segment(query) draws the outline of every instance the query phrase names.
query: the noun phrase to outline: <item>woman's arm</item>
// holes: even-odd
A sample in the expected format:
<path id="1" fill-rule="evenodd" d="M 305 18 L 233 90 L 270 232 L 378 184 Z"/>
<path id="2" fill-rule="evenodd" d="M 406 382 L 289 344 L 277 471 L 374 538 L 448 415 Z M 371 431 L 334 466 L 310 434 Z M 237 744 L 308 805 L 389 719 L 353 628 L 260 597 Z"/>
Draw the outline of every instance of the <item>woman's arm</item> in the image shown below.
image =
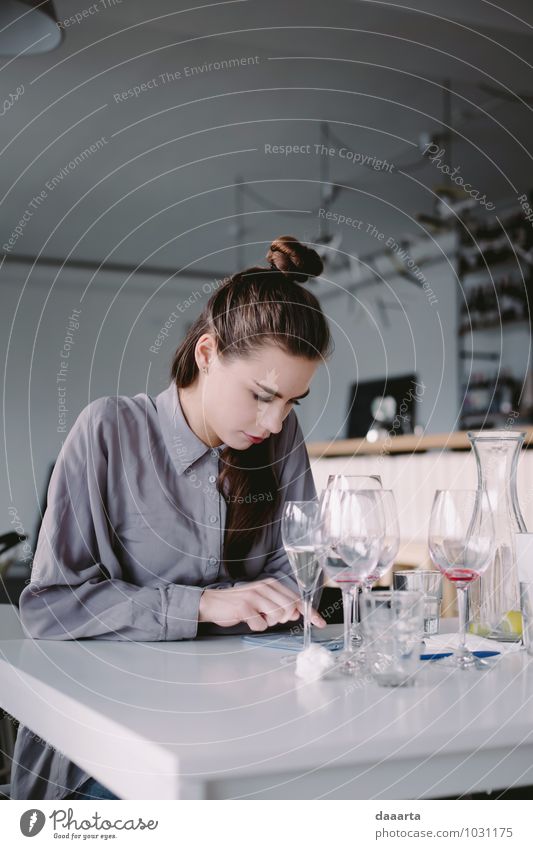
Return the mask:
<path id="1" fill-rule="evenodd" d="M 112 530 L 106 505 L 113 496 L 108 478 L 107 460 L 110 431 L 117 413 L 116 398 L 102 398 L 92 403 L 81 412 L 62 448 L 49 484 L 47 508 L 44 515 L 34 559 L 31 582 L 22 592 L 19 603 L 22 626 L 28 636 L 38 639 L 66 640 L 90 637 L 111 640 L 155 641 L 194 638 L 197 633 L 199 604 L 204 587 L 165 583 L 137 586 L 123 580 L 122 569 L 112 546 Z"/>

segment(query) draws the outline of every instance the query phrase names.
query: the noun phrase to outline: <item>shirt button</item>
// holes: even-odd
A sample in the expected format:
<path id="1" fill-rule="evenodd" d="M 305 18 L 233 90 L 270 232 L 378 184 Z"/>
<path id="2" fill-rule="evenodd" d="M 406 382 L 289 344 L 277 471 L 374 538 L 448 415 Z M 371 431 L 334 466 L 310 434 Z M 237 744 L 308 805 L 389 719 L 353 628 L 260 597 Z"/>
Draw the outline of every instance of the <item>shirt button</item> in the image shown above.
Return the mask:
<path id="1" fill-rule="evenodd" d="M 188 475 L 192 474 L 192 470 L 191 468 L 187 468 L 185 471 L 185 474 Z"/>
<path id="2" fill-rule="evenodd" d="M 216 476 L 214 475 L 210 475 L 209 478 L 208 477 L 210 483 L 215 483 L 216 481 Z"/>
<path id="3" fill-rule="evenodd" d="M 216 523 L 218 520 L 218 516 L 214 515 L 211 515 L 210 518 L 210 522 L 212 523 Z"/>
<path id="4" fill-rule="evenodd" d="M 218 459 L 219 453 L 217 449 L 216 449 L 212 449 L 211 452 L 211 456 L 213 457 L 217 457 Z"/>
<path id="5" fill-rule="evenodd" d="M 212 556 L 213 557 L 209 557 L 208 561 L 208 565 L 210 566 L 214 566 L 218 565 L 219 562 L 218 559 Z"/>

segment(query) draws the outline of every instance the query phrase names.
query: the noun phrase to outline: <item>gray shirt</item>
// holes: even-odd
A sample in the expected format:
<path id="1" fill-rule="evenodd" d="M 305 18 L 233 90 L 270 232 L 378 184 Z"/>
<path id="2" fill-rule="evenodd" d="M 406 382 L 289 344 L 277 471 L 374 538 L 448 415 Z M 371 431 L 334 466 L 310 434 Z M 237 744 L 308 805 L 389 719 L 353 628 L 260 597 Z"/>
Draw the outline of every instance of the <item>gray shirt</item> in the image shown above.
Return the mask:
<path id="1" fill-rule="evenodd" d="M 103 397 L 89 404 L 78 417 L 61 450 L 50 481 L 47 504 L 34 557 L 31 581 L 20 596 L 20 617 L 25 634 L 33 639 L 74 640 L 85 638 L 133 641 L 189 640 L 203 634 L 251 633 L 246 623 L 229 628 L 197 623 L 200 598 L 204 588 L 224 588 L 272 576 L 297 592 L 280 535 L 280 518 L 283 501 L 315 499 L 316 493 L 301 429 L 294 410 L 285 418 L 281 432 L 271 435 L 273 462 L 282 496 L 273 521 L 260 530 L 243 564 L 245 581 L 233 581 L 221 562 L 228 493 L 223 496 L 215 488 L 223 444 L 211 450 L 188 427 L 174 383 L 154 398 L 145 394 Z M 11 797 L 15 799 L 62 799 L 78 788 L 90 776 L 23 725 L 19 727 L 13 760 Z M 246 498 L 265 501 L 272 494 L 251 492 Z"/>

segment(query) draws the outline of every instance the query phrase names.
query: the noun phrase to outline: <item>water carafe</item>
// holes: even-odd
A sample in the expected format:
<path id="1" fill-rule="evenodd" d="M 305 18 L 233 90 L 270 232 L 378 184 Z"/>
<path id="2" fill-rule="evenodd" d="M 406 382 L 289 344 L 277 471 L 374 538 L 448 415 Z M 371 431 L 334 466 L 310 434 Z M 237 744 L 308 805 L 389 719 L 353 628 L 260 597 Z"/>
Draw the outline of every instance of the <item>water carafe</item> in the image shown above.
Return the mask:
<path id="1" fill-rule="evenodd" d="M 494 517 L 496 536 L 494 558 L 486 572 L 469 587 L 469 630 L 481 636 L 504 641 L 519 641 L 521 636 L 521 623 L 519 589 L 514 539 L 514 534 L 527 532 L 518 501 L 516 479 L 517 465 L 525 434 L 517 431 L 496 430 L 467 433 L 477 461 L 478 486 L 487 489 Z"/>

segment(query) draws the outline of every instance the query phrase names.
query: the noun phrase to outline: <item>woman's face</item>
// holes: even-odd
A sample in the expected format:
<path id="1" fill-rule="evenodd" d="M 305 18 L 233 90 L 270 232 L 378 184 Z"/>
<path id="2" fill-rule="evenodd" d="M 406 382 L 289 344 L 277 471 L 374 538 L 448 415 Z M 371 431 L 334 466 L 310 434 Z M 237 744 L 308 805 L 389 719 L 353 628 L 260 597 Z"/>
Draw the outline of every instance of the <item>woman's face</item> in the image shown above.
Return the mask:
<path id="1" fill-rule="evenodd" d="M 245 450 L 255 443 L 251 437 L 264 439 L 280 431 L 284 420 L 291 410 L 309 391 L 309 385 L 320 362 L 292 355 L 270 343 L 259 348 L 248 357 L 225 361 L 213 352 L 209 357 L 209 368 L 207 374 L 200 373 L 200 398 L 202 423 L 208 433 L 218 438 L 218 443 L 222 442 L 237 450 Z"/>

